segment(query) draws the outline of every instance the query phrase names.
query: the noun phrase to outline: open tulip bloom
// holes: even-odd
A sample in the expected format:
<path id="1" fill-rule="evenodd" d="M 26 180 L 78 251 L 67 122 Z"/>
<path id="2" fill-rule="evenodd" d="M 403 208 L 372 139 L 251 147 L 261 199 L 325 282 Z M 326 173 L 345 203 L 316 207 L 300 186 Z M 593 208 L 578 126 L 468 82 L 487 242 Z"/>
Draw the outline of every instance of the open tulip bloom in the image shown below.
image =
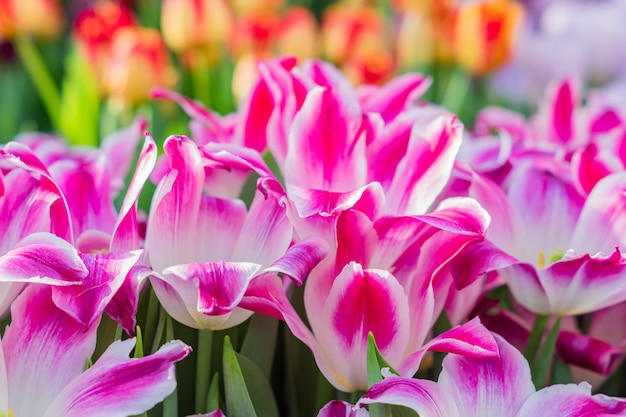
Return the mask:
<path id="1" fill-rule="evenodd" d="M 506 253 L 517 259 L 510 266 L 500 269 L 500 274 L 506 281 L 514 297 L 524 306 L 532 311 L 542 314 L 574 315 L 590 312 L 626 300 L 626 261 L 620 251 L 625 247 L 623 194 L 626 187 L 626 178 L 623 173 L 617 173 L 602 179 L 585 199 L 577 193 L 571 183 L 546 170 L 524 163 L 515 168 L 509 178 L 507 194 L 495 183 L 476 175 L 470 188 L 470 195 L 474 196 L 492 216 L 492 224 L 486 236 Z"/>
<path id="2" fill-rule="evenodd" d="M 427 380 L 403 378 L 391 375 L 373 386 L 362 396 L 356 405 L 361 406 L 378 403 L 403 406 L 415 411 L 422 417 L 442 416 L 449 417 L 463 416 L 480 417 L 520 417 L 544 415 L 558 417 L 595 416 L 626 415 L 626 400 L 600 395 L 591 395 L 591 387 L 586 383 L 549 386 L 536 392 L 530 377 L 530 370 L 528 364 L 520 352 L 496 334 L 499 355 L 495 357 L 479 358 L 448 354 L 443 362 L 443 369 L 437 382 Z M 326 417 L 344 415 L 338 414 L 319 414 Z"/>

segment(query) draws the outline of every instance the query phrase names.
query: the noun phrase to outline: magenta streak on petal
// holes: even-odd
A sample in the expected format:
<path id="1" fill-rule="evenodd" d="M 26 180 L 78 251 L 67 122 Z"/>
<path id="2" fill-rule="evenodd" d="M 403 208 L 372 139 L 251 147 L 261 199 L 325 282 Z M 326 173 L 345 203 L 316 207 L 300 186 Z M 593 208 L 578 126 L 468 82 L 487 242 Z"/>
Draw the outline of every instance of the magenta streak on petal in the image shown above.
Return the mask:
<path id="1" fill-rule="evenodd" d="M 318 413 L 317 417 L 368 417 L 369 413 L 364 409 L 355 409 L 355 407 L 348 403 L 343 401 L 337 400 L 333 400 L 325 405 Z"/>
<path id="2" fill-rule="evenodd" d="M 181 107 L 190 117 L 199 122 L 206 128 L 210 129 L 211 133 L 215 135 L 215 141 L 219 142 L 223 142 L 226 140 L 220 135 L 223 134 L 221 123 L 218 116 L 206 108 L 199 102 L 185 97 L 173 91 L 162 88 L 155 88 L 152 92 L 152 97 L 167 99 L 178 103 Z"/>
<path id="3" fill-rule="evenodd" d="M 325 258 L 329 251 L 329 247 L 327 243 L 321 239 L 317 238 L 307 238 L 291 246 L 284 255 L 263 271 L 270 272 L 279 272 L 288 276 L 298 285 L 302 285 L 304 281 L 308 276 L 310 272 L 319 262 Z"/>
<path id="4" fill-rule="evenodd" d="M 157 153 L 156 144 L 150 135 L 146 132 L 145 140 L 137 162 L 134 174 L 122 203 L 111 241 L 110 250 L 114 252 L 119 251 L 126 251 L 140 248 L 140 241 L 137 223 L 137 216 L 136 205 L 143 187 L 156 163 Z"/>
<path id="5" fill-rule="evenodd" d="M 568 364 L 573 364 L 608 376 L 612 371 L 615 363 L 623 354 L 622 350 L 603 341 L 589 337 L 589 336 L 565 330 L 560 330 L 558 337 L 556 350 L 559 357 Z"/>
<path id="6" fill-rule="evenodd" d="M 89 272 L 86 278 L 78 285 L 62 289 L 54 288 L 52 295 L 53 300 L 56 305 L 86 327 L 90 326 L 99 319 L 105 308 L 122 285 L 129 271 L 139 258 L 141 251 L 122 253 L 82 254 L 81 256 Z"/>
<path id="7" fill-rule="evenodd" d="M 129 358 L 129 354 L 135 343 L 134 338 L 123 341 L 116 341 L 109 347 L 96 363 L 67 386 L 47 411 L 44 417 L 53 417 L 57 416 L 74 417 L 88 416 L 93 417 L 119 417 L 139 414 L 151 408 L 173 391 L 176 387 L 174 363 L 183 359 L 191 352 L 191 348 L 180 341 L 170 341 L 153 354 L 140 358 Z"/>
<path id="8" fill-rule="evenodd" d="M 53 179 L 44 165 L 31 150 L 20 144 L 15 142 L 10 142 L 2 149 L 0 149 L 0 158 L 8 161 L 18 167 L 30 172 L 41 175 L 41 183 L 44 188 L 58 195 L 58 199 L 51 205 L 51 221 L 52 219 L 51 231 L 60 237 L 70 242 L 74 242 L 74 236 L 69 208 L 62 191 Z"/>
<path id="9" fill-rule="evenodd" d="M 243 144 L 247 147 L 262 152 L 267 148 L 267 130 L 268 122 L 274 110 L 275 103 L 272 96 L 266 81 L 260 78 L 253 86 L 248 95 L 240 104 L 239 110 L 243 115 L 243 122 L 237 126 L 242 127 Z"/>
<path id="10" fill-rule="evenodd" d="M 569 82 L 565 82 L 558 87 L 555 99 L 554 98 L 552 120 L 555 133 L 558 140 L 563 143 L 569 142 L 573 137 L 574 112 L 577 105 L 573 90 L 573 85 Z"/>
<path id="11" fill-rule="evenodd" d="M 354 342 L 360 344 L 365 342 L 369 332 L 373 332 L 378 348 L 384 350 L 389 346 L 398 330 L 394 307 L 396 301 L 393 296 L 389 287 L 385 285 L 383 277 L 372 271 L 364 271 L 359 268 L 354 271 L 352 280 L 339 297 L 333 318 L 333 327 L 347 348 L 351 348 Z M 354 340 L 358 337 L 362 340 Z"/>
<path id="12" fill-rule="evenodd" d="M 380 88 L 368 97 L 366 101 L 362 103 L 363 113 L 374 112 L 379 113 L 385 122 L 389 122 L 399 114 L 413 101 L 415 101 L 427 90 L 431 83 L 431 79 L 420 74 L 414 73 L 406 73 L 398 76 Z"/>
<path id="13" fill-rule="evenodd" d="M 0 199 L 0 235 L 2 239 L 0 243 L 0 254 L 5 253 L 9 250 L 19 241 L 31 233 L 49 231 L 51 227 L 49 210 L 51 206 L 59 197 L 58 193 L 45 187 L 28 172 L 19 169 L 15 169 L 8 173 L 3 179 L 7 192 Z"/>
<path id="14" fill-rule="evenodd" d="M 219 316 L 231 312 L 240 302 L 250 281 L 259 269 L 259 264 L 239 262 L 213 262 L 211 263 L 193 263 L 174 266 L 163 270 L 163 276 L 173 274 L 185 280 L 198 280 L 198 293 L 197 310 L 203 314 Z"/>
<path id="15" fill-rule="evenodd" d="M 48 233 L 35 233 L 26 237 L 12 250 L 0 257 L 0 281 L 16 281 L 35 282 L 59 285 L 72 285 L 80 282 L 87 273 L 84 265 L 78 256 L 76 249 L 64 240 Z"/>
<path id="16" fill-rule="evenodd" d="M 16 416 L 43 416 L 44 411 L 61 390 L 83 371 L 87 358 L 92 355 L 96 341 L 97 324 L 88 329 L 55 306 L 51 299 L 51 287 L 42 285 L 28 287 L 11 306 L 12 322 L 7 329 L 2 340 L 9 384 L 9 403 Z"/>

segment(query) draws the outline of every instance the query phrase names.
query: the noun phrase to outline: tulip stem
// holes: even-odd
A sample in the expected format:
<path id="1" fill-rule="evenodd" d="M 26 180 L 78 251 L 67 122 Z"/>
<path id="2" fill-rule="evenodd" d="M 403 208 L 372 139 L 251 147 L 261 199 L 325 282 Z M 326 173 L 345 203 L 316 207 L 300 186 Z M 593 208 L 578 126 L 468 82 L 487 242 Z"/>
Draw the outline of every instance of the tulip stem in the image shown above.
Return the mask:
<path id="1" fill-rule="evenodd" d="M 211 373 L 211 357 L 213 337 L 213 331 L 206 329 L 201 329 L 198 334 L 197 364 L 196 371 L 195 411 L 198 413 L 204 413 L 209 410 L 204 409 L 207 403 L 207 396 L 209 388 Z"/>
<path id="2" fill-rule="evenodd" d="M 444 92 L 441 99 L 441 105 L 451 112 L 456 114 L 460 113 L 462 109 L 470 90 L 471 78 L 469 74 L 460 68 L 454 68 L 451 73 Z"/>
<path id="3" fill-rule="evenodd" d="M 45 108 L 53 127 L 58 129 L 58 120 L 60 112 L 60 95 L 52 76 L 47 67 L 41 55 L 30 38 L 24 35 L 18 35 L 14 41 L 14 45 L 33 84 Z"/>
<path id="4" fill-rule="evenodd" d="M 197 55 L 197 61 L 195 67 L 191 70 L 191 74 L 193 87 L 193 96 L 202 102 L 207 108 L 211 108 L 211 97 L 212 93 L 211 88 L 211 70 L 209 65 L 208 58 L 204 53 L 200 52 Z"/>
<path id="5" fill-rule="evenodd" d="M 535 321 L 524 351 L 524 356 L 529 363 L 532 364 L 539 346 L 548 321 L 548 315 L 537 314 Z"/>
<path id="6" fill-rule="evenodd" d="M 556 345 L 562 318 L 560 315 L 554 323 L 535 361 L 532 365 L 532 376 L 533 382 L 536 388 L 539 389 L 543 387 L 550 369 L 553 360 L 553 356 Z"/>

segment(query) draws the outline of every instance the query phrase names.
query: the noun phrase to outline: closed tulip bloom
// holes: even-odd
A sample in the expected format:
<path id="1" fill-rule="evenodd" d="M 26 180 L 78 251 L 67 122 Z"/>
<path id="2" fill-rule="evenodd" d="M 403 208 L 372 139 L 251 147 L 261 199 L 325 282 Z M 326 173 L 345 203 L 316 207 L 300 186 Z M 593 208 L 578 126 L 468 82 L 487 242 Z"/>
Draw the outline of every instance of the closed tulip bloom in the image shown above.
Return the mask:
<path id="1" fill-rule="evenodd" d="M 90 7 L 80 12 L 76 18 L 73 27 L 73 36 L 78 45 L 81 54 L 93 71 L 98 85 L 102 87 L 105 68 L 114 35 L 122 28 L 137 26 L 136 20 L 130 8 L 124 3 L 111 0 L 102 0 L 95 3 Z"/>
<path id="2" fill-rule="evenodd" d="M 316 57 L 319 49 L 318 40 L 318 29 L 316 19 L 312 12 L 305 8 L 296 6 L 289 9 L 279 22 L 276 36 L 275 49 L 279 55 L 294 56 L 299 60 L 303 60 Z"/>
<path id="3" fill-rule="evenodd" d="M 498 67 L 507 61 L 510 57 L 517 29 L 521 20 L 523 12 L 522 6 L 514 0 L 490 0 L 477 3 L 470 4 L 459 9 L 456 20 L 454 33 L 455 43 L 455 55 L 458 64 L 473 73 L 484 74 Z"/>
<path id="4" fill-rule="evenodd" d="M 135 104 L 149 99 L 151 90 L 156 86 L 172 87 L 177 79 L 170 62 L 168 51 L 158 31 L 145 28 L 125 28 L 116 33 L 112 43 L 110 59 L 107 65 L 104 82 L 107 92 L 114 98 L 124 103 Z"/>
<path id="5" fill-rule="evenodd" d="M 63 23 L 63 16 L 61 6 L 58 0 L 4 0 L 0 2 L 0 37 L 10 38 L 18 34 L 24 34 L 31 35 L 42 38 L 51 38 L 55 37 L 60 33 Z"/>
<path id="6" fill-rule="evenodd" d="M 166 0 L 162 2 L 161 17 L 161 29 L 166 44 L 173 50 L 179 52 L 205 48 L 214 49 L 224 43 L 231 35 L 234 17 L 228 3 L 223 0 Z"/>

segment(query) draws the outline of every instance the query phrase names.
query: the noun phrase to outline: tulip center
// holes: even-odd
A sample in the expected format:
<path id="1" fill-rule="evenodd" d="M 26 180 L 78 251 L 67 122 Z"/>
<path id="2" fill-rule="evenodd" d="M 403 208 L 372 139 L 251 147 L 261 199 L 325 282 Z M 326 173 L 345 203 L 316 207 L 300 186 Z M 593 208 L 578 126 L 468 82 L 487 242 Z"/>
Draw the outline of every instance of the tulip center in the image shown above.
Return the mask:
<path id="1" fill-rule="evenodd" d="M 9 409 L 7 414 L 4 412 L 0 411 L 0 417 L 14 417 L 14 415 L 12 409 Z"/>
<path id="2" fill-rule="evenodd" d="M 552 264 L 558 261 L 562 258 L 565 253 L 562 249 L 555 249 L 550 255 L 548 260 L 549 264 Z M 546 259 L 545 254 L 541 249 L 538 254 L 537 265 L 538 269 L 542 269 L 546 267 Z"/>

